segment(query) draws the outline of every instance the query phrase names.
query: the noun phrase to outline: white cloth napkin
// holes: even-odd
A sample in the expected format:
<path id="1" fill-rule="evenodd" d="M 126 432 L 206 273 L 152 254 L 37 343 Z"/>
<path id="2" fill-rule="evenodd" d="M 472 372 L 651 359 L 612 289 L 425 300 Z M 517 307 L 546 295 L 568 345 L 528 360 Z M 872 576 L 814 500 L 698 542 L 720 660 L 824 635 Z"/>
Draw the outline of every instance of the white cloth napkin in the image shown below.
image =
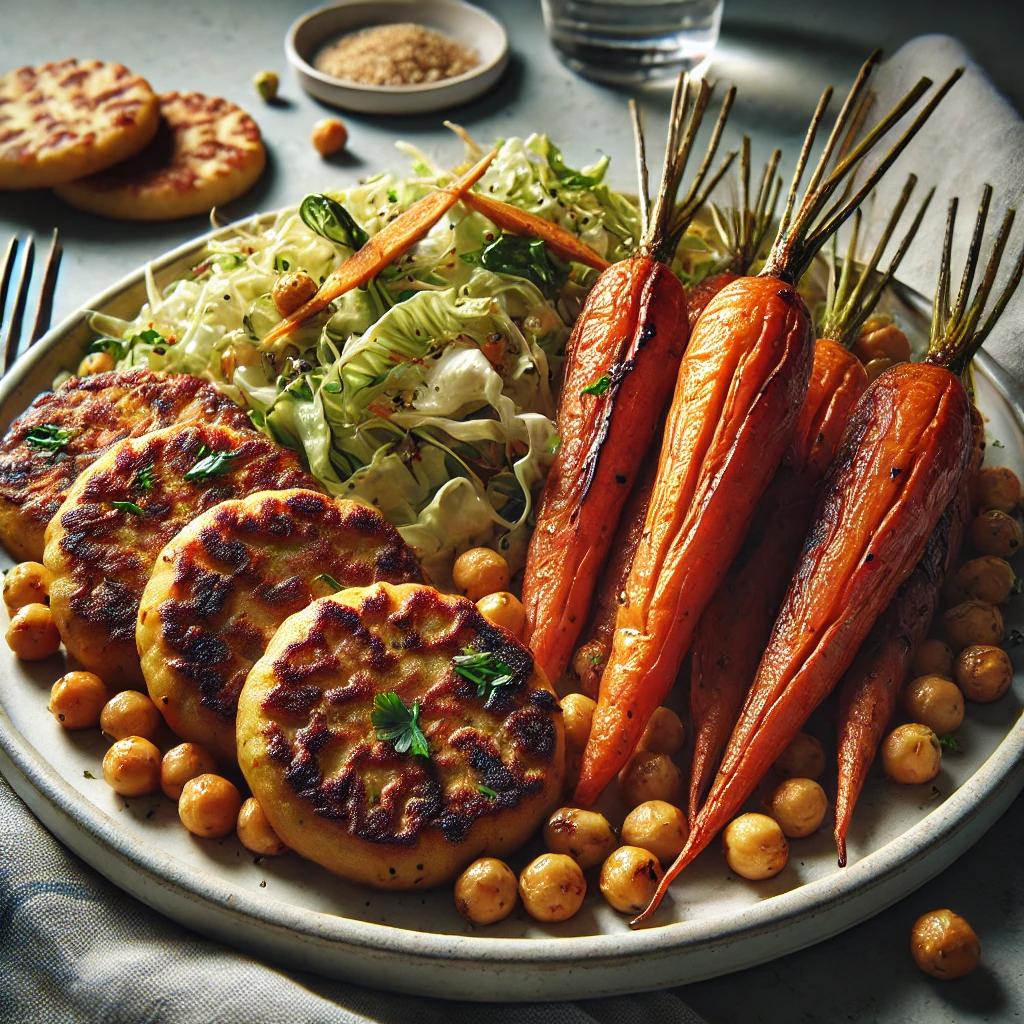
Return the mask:
<path id="1" fill-rule="evenodd" d="M 281 971 L 186 931 L 115 888 L 61 847 L 0 779 L 0 1022 L 101 1021 L 116 1024 L 165 1021 L 230 1024 L 416 1022 L 420 1024 L 542 1024 L 617 1024 L 634 1020 L 651 1024 L 702 1024 L 678 993 L 668 992 L 562 1004 L 468 1004 L 375 992 L 352 985 Z M 940 185 L 928 217 L 899 277 L 928 295 L 933 293 L 948 196 L 961 195 L 965 236 L 983 183 L 991 182 L 998 192 L 993 214 L 1000 217 L 1007 203 L 1024 204 L 1024 125 L 954 39 L 925 36 L 906 45 L 881 69 L 877 82 L 880 108 L 925 72 L 939 82 L 955 65 L 966 63 L 969 71 L 881 188 L 877 209 L 886 211 L 909 170 L 917 171 L 924 186 Z M 1024 353 L 1018 341 L 1024 322 L 1023 288 L 987 346 L 1002 363 L 1024 380 Z M 1023 222 L 1014 231 L 1015 248 L 1024 236 Z"/>
<path id="2" fill-rule="evenodd" d="M 1024 243 L 1024 121 L 971 58 L 959 42 L 947 36 L 931 35 L 911 40 L 879 68 L 875 84 L 877 95 L 876 111 L 889 110 L 923 73 L 939 84 L 959 65 L 967 70 L 878 186 L 876 199 L 865 212 L 876 231 L 892 209 L 909 173 L 916 173 L 919 179 L 909 210 L 914 210 L 930 186 L 937 188 L 920 230 L 898 271 L 897 278 L 931 298 L 935 291 L 949 200 L 956 195 L 959 199 L 952 263 L 954 296 L 985 183 L 992 185 L 994 192 L 981 259 L 987 260 L 992 241 L 1008 206 L 1018 211 L 991 302 L 1011 270 Z M 1019 380 L 1024 382 L 1024 285 L 1020 286 L 986 342 L 985 349 Z M 905 211 L 902 224 L 910 223 L 911 213 Z"/>

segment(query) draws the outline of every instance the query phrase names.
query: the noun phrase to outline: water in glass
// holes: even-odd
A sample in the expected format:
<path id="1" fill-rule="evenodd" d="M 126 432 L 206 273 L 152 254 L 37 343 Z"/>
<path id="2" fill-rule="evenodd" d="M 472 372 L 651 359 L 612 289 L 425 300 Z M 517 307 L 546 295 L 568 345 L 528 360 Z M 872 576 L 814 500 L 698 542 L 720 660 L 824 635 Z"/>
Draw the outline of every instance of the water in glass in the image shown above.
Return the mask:
<path id="1" fill-rule="evenodd" d="M 613 82 L 634 83 L 660 78 L 672 77 L 701 63 L 713 50 L 718 40 L 723 0 L 542 0 L 545 20 L 551 41 L 565 62 L 575 70 L 590 77 Z"/>

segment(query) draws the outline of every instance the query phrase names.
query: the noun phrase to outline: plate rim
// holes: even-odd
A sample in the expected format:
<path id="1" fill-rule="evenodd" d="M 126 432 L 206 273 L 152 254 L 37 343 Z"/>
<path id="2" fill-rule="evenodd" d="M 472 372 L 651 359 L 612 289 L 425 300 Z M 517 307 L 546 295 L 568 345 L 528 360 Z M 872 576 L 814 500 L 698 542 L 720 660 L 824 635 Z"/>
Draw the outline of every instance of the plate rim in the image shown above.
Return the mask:
<path id="1" fill-rule="evenodd" d="M 883 885 L 891 876 L 936 852 L 947 838 L 1012 790 L 1024 790 L 1024 714 L 1019 718 L 976 772 L 930 813 L 905 832 L 848 867 L 737 911 L 631 931 L 569 937 L 505 938 L 422 931 L 309 910 L 269 897 L 259 898 L 232 887 L 213 874 L 196 875 L 185 864 L 153 845 L 141 847 L 113 818 L 74 789 L 15 727 L 0 701 L 0 747 L 26 782 L 52 807 L 112 853 L 163 888 L 253 922 L 294 932 L 302 939 L 339 948 L 391 954 L 422 963 L 444 962 L 495 969 L 510 965 L 558 970 L 578 966 L 581 959 L 598 964 L 641 958 L 660 961 L 688 951 L 750 939 L 800 919 L 812 917 Z M 87 323 L 90 315 L 129 290 L 199 252 L 209 241 L 276 218 L 292 206 L 226 224 L 188 241 L 125 276 L 68 315 L 18 360 L 0 384 L 0 409 L 4 409 L 24 379 L 71 332 Z M 1024 390 L 993 357 L 983 351 L 976 357 L 978 366 L 1010 408 L 1024 435 Z M 917 296 L 913 290 L 899 284 L 904 296 Z"/>

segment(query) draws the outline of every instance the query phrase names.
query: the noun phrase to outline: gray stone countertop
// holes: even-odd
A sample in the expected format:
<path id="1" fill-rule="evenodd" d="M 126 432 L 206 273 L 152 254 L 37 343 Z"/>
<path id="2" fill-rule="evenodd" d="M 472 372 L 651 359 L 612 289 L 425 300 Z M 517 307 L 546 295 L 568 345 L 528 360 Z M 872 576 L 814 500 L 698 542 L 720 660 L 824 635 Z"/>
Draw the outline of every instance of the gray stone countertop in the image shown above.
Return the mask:
<path id="1" fill-rule="evenodd" d="M 346 155 L 324 162 L 309 145 L 309 128 L 327 109 L 301 92 L 285 63 L 282 40 L 289 24 L 311 5 L 293 0 L 134 2 L 127 0 L 5 0 L 0 21 L 0 70 L 74 55 L 121 61 L 147 77 L 157 91 L 193 89 L 228 97 L 257 117 L 270 151 L 269 169 L 255 189 L 223 211 L 234 218 L 294 203 L 308 191 L 339 188 L 383 167 L 405 165 L 392 143 L 402 137 L 454 162 L 462 146 L 440 123 L 448 115 L 482 139 L 544 130 L 561 144 L 569 163 L 577 166 L 606 151 L 613 157 L 613 181 L 627 188 L 633 171 L 630 132 L 623 92 L 581 80 L 559 64 L 545 41 L 537 0 L 485 0 L 481 4 L 503 19 L 509 31 L 513 62 L 495 91 L 453 112 L 416 119 L 343 115 L 351 135 Z M 973 849 L 934 881 L 880 915 L 837 938 L 763 966 L 690 986 L 678 993 L 711 1022 L 928 1022 L 1009 1021 L 1024 1017 L 1024 874 L 1019 867 L 1024 841 L 1024 796 Z M 876 44 L 891 52 L 912 36 L 936 31 L 958 36 L 1018 109 L 1024 109 L 1024 83 L 1019 48 L 1024 35 L 1022 7 L 999 0 L 975 0 L 971 3 L 873 0 L 842 6 L 808 0 L 727 0 L 717 72 L 739 85 L 740 95 L 726 134 L 726 144 L 752 134 L 755 162 L 779 144 L 792 156 L 819 93 L 826 84 L 846 87 L 864 56 Z M 34 231 L 40 244 L 58 226 L 66 249 L 54 306 L 54 323 L 140 265 L 207 229 L 204 217 L 158 225 L 115 224 L 79 214 L 43 193 L 0 193 L 0 244 L 15 232 Z M 908 953 L 910 926 L 921 912 L 948 905 L 971 921 L 982 939 L 983 967 L 958 983 L 936 983 L 916 970 Z M 267 67 L 281 72 L 283 103 L 267 107 L 253 94 L 252 76 Z M 668 100 L 664 88 L 643 95 L 652 140 L 661 137 Z"/>

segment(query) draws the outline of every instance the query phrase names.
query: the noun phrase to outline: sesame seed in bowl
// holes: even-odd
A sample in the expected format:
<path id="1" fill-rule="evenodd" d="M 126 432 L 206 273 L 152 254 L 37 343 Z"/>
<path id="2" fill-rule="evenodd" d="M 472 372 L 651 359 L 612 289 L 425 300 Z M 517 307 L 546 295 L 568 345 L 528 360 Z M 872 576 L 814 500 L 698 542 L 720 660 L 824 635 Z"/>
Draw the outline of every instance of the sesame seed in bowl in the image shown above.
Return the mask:
<path id="1" fill-rule="evenodd" d="M 350 0 L 306 14 L 291 27 L 285 49 L 304 89 L 316 98 L 343 109 L 376 114 L 406 114 L 430 112 L 462 104 L 485 92 L 500 78 L 508 62 L 507 36 L 502 25 L 488 13 L 459 0 Z"/>

